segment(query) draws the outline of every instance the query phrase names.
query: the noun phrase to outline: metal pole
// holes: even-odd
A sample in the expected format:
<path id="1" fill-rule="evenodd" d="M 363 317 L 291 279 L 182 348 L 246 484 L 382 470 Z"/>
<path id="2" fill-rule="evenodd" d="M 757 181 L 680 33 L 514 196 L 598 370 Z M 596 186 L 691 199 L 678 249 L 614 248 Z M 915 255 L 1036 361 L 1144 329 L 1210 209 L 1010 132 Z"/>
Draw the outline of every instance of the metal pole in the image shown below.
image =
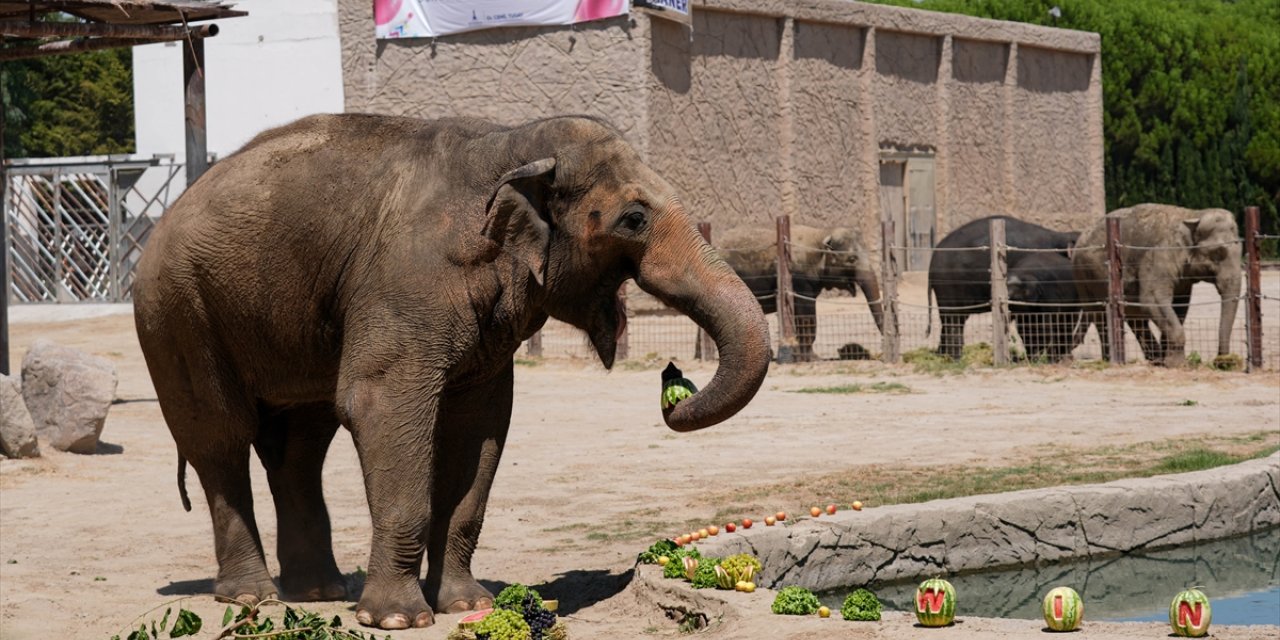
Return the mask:
<path id="1" fill-rule="evenodd" d="M 994 218 L 989 221 L 990 251 L 991 263 L 990 270 L 991 288 L 993 361 L 995 365 L 1007 365 L 1009 361 L 1008 337 L 1007 332 L 1009 318 L 1007 280 L 1007 253 L 1004 219 Z"/>
<path id="2" fill-rule="evenodd" d="M 1108 340 L 1111 363 L 1118 364 L 1125 364 L 1124 317 L 1124 300 L 1120 238 L 1120 218 L 1110 217 L 1106 221 L 1106 247 L 1108 271 L 1107 335 L 1101 338 Z"/>
<path id="3" fill-rule="evenodd" d="M 1263 364 L 1262 343 L 1260 244 L 1260 211 L 1258 206 L 1250 206 L 1245 208 L 1245 245 L 1247 257 L 1247 296 L 1246 319 L 1249 355 L 1247 364 L 1249 372 L 1261 370 Z"/>
<path id="4" fill-rule="evenodd" d="M 627 360 L 629 357 L 629 323 L 624 323 L 617 337 L 615 357 L 616 360 Z M 627 315 L 627 282 L 624 281 L 620 286 L 616 295 L 618 311 L 624 319 Z"/>
<path id="5" fill-rule="evenodd" d="M 780 337 L 777 358 L 778 363 L 789 363 L 794 361 L 796 343 L 794 317 L 794 303 L 790 270 L 791 261 L 790 240 L 790 216 L 782 215 L 777 217 L 777 305 Z"/>
<path id="6" fill-rule="evenodd" d="M 700 326 L 697 331 L 697 340 L 695 346 L 695 358 L 701 360 L 714 360 L 718 359 L 717 349 L 714 340 Z M 707 222 L 701 222 L 696 225 L 699 232 L 708 244 L 712 244 L 712 238 L 711 223 Z"/>
<path id="7" fill-rule="evenodd" d="M 4 116 L 5 110 L 3 92 L 0 92 L 0 374 L 10 375 L 9 351 L 8 301 L 10 290 L 8 266 L 9 253 L 7 233 L 8 229 L 8 175 L 3 146 L 4 130 Z"/>
<path id="8" fill-rule="evenodd" d="M 882 360 L 887 363 L 897 364 L 901 358 L 901 349 L 897 316 L 897 303 L 896 280 L 897 272 L 893 249 L 893 241 L 895 230 L 893 220 L 885 218 L 882 222 L 881 237 L 881 270 L 883 311 Z"/>
<path id="9" fill-rule="evenodd" d="M 194 183 L 208 168 L 207 149 L 205 83 L 204 69 L 205 65 L 203 39 L 196 37 L 188 39 L 183 47 L 184 84 L 186 159 L 186 174 L 188 187 Z"/>

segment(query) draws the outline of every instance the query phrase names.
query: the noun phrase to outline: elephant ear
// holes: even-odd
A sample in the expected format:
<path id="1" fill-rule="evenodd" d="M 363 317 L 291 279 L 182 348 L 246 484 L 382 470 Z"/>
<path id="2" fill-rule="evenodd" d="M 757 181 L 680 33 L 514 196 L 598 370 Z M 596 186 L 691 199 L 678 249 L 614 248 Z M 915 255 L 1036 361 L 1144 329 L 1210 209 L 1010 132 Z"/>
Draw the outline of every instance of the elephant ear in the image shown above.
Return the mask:
<path id="1" fill-rule="evenodd" d="M 545 279 L 551 234 L 551 217 L 547 207 L 556 162 L 554 158 L 543 158 L 508 172 L 500 178 L 486 206 L 486 220 L 483 231 L 485 238 L 517 258 L 528 266 L 538 284 L 542 285 Z"/>

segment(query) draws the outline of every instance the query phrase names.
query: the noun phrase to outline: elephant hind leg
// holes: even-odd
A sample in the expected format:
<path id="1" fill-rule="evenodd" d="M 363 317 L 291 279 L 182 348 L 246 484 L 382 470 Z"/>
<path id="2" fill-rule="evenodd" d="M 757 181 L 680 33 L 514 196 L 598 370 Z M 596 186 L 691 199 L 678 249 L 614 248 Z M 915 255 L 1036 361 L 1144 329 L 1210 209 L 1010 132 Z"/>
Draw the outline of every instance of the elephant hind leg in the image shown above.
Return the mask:
<path id="1" fill-rule="evenodd" d="M 158 399 L 180 455 L 188 461 L 198 476 L 206 497 L 213 523 L 215 549 L 219 567 L 215 583 L 215 596 L 250 605 L 276 596 L 277 590 L 268 572 L 254 515 L 249 466 L 251 442 L 257 427 L 257 417 L 251 405 L 227 390 L 238 388 L 220 368 L 208 352 L 183 355 L 175 348 L 149 352 L 148 364 L 153 375 Z M 201 365 L 189 364 L 188 356 Z"/>
<path id="2" fill-rule="evenodd" d="M 322 470 L 327 451 L 339 424 L 331 403 L 319 403 L 273 410 L 261 409 L 261 428 L 254 446 L 266 471 L 277 513 L 278 539 L 277 552 L 281 568 L 280 583 L 285 598 L 294 601 L 343 600 L 347 594 L 345 580 L 338 570 L 332 551 L 331 526 L 322 492 Z"/>

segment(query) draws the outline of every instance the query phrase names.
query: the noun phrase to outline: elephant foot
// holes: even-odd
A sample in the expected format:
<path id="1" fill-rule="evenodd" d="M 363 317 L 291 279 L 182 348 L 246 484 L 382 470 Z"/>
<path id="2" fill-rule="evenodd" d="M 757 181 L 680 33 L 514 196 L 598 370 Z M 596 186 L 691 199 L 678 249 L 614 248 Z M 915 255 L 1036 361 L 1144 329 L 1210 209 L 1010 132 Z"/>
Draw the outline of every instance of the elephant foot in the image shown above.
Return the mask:
<path id="1" fill-rule="evenodd" d="M 264 600 L 278 598 L 278 592 L 274 583 L 268 578 L 260 578 L 258 579 L 218 579 L 215 584 L 214 596 L 218 601 L 242 605 L 248 607 L 254 607 Z"/>
<path id="2" fill-rule="evenodd" d="M 375 580 L 371 577 L 365 586 L 364 592 L 356 608 L 356 619 L 361 625 L 389 630 L 426 627 L 434 624 L 434 616 L 432 610 L 427 604 L 416 578 L 410 577 L 387 580 Z"/>
<path id="3" fill-rule="evenodd" d="M 315 573 L 315 575 L 298 575 L 300 572 L 282 573 L 280 580 L 283 594 L 287 600 L 295 602 L 304 602 L 346 600 L 348 592 L 345 580 L 341 574 L 335 569 Z"/>
<path id="4" fill-rule="evenodd" d="M 476 582 L 472 576 L 466 575 L 451 579 L 445 579 L 435 591 L 431 599 L 435 604 L 435 610 L 450 613 L 458 613 L 483 609 L 493 607 L 494 595 Z M 428 587 L 428 593 L 432 590 Z"/>

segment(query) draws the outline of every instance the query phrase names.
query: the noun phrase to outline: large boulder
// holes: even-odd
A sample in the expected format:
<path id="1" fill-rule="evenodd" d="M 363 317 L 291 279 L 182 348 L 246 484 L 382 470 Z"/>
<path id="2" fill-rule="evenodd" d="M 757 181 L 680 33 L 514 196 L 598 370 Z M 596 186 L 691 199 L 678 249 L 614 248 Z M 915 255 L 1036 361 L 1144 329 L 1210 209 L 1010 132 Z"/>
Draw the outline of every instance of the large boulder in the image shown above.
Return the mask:
<path id="1" fill-rule="evenodd" d="M 15 458 L 40 457 L 39 450 L 32 418 L 23 399 L 18 378 L 0 374 L 0 449 L 6 457 Z"/>
<path id="2" fill-rule="evenodd" d="M 114 398 L 118 380 L 115 366 L 105 359 L 39 339 L 30 348 L 24 358 L 22 372 L 22 395 L 33 420 L 38 438 L 57 449 L 82 454 L 94 453 L 110 406 Z"/>

